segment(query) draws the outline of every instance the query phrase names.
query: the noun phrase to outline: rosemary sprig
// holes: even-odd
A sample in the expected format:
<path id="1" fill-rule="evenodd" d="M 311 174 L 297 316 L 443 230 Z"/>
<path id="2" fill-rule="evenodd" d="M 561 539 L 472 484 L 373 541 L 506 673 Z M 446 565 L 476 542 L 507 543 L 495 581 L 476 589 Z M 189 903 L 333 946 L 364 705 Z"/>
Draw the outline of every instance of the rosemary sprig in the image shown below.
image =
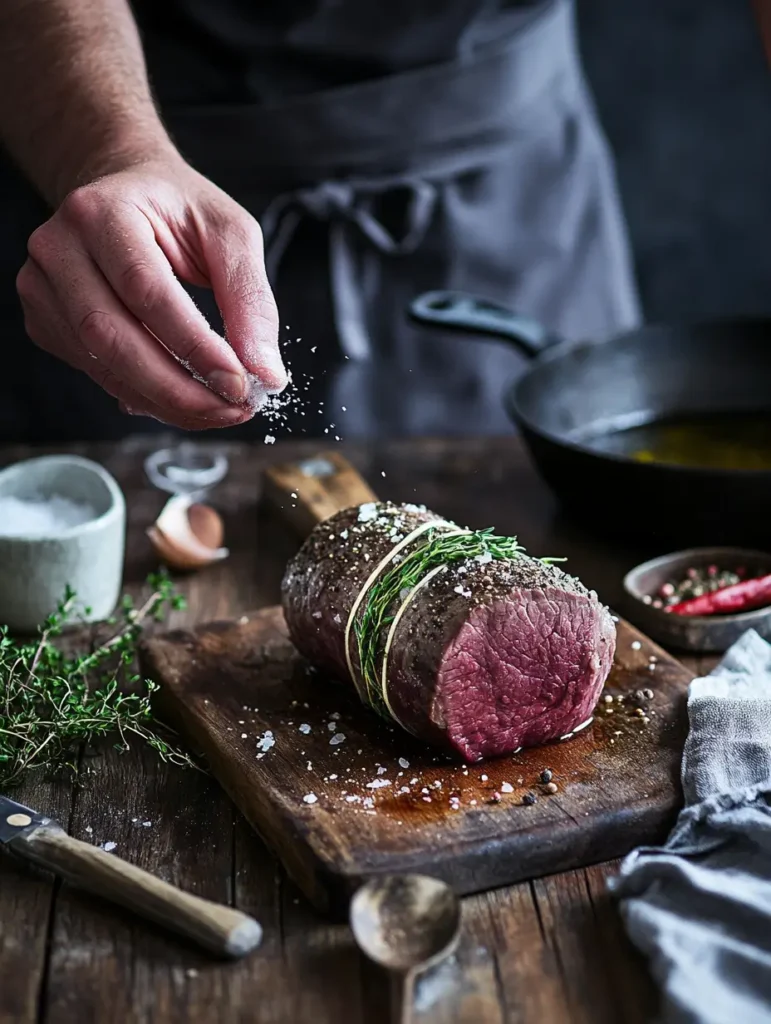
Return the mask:
<path id="1" fill-rule="evenodd" d="M 120 623 L 110 620 L 117 627 L 115 634 L 91 652 L 69 657 L 54 643 L 76 607 L 76 594 L 68 589 L 56 612 L 41 626 L 36 643 L 16 644 L 5 627 L 0 627 L 0 788 L 18 784 L 29 770 L 41 769 L 78 775 L 77 758 L 79 747 L 105 735 L 117 735 L 117 749 L 126 750 L 133 736 L 149 745 L 166 761 L 182 765 L 195 765 L 188 755 L 166 742 L 153 719 L 150 696 L 159 688 L 149 680 L 142 681 L 132 668 L 144 622 L 151 618 L 161 621 L 167 609 L 184 607 L 184 598 L 174 593 L 172 583 L 164 573 L 148 576 L 151 596 L 137 609 L 129 596 L 123 598 Z M 136 689 L 138 683 L 143 688 L 137 692 L 125 692 L 126 686 Z"/>
<path id="2" fill-rule="evenodd" d="M 370 706 L 385 717 L 390 717 L 383 695 L 377 659 L 382 656 L 382 642 L 402 602 L 397 599 L 405 597 L 431 570 L 474 558 L 486 560 L 512 560 L 526 553 L 516 538 L 495 536 L 492 529 L 463 533 L 449 534 L 438 526 L 417 539 L 416 546 L 388 569 L 373 585 L 363 604 L 363 611 L 352 627 L 357 644 L 361 676 Z M 545 562 L 555 562 L 561 559 L 541 559 Z"/>

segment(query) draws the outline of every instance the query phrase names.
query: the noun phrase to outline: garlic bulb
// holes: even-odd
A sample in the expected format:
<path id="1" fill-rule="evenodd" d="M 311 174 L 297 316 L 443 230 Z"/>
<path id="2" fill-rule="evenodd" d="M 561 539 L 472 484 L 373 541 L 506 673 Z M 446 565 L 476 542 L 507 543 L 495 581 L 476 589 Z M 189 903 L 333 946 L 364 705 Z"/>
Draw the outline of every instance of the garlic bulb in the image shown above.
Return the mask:
<path id="1" fill-rule="evenodd" d="M 215 510 L 206 505 L 194 503 L 190 495 L 175 495 L 167 502 L 156 521 L 146 532 L 156 551 L 164 562 L 173 568 L 183 570 L 201 568 L 228 557 L 230 551 L 222 546 L 224 530 L 221 518 Z"/>

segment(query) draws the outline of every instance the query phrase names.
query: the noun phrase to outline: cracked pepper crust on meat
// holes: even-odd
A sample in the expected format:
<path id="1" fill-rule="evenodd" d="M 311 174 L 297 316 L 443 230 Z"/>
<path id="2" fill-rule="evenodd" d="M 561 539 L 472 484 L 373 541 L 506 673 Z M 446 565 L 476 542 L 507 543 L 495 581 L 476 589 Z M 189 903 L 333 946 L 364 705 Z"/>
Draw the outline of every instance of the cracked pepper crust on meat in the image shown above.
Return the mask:
<path id="1" fill-rule="evenodd" d="M 609 612 L 589 589 L 559 568 L 522 555 L 509 561 L 465 559 L 437 575 L 411 600 L 397 626 L 388 658 L 387 695 L 399 724 L 418 737 L 473 762 L 566 736 L 590 718 L 609 672 L 615 649 L 615 627 Z M 442 519 L 417 505 L 372 504 L 345 510 L 316 527 L 287 568 L 282 585 L 282 600 L 291 640 L 308 661 L 342 680 L 351 682 L 346 662 L 345 630 L 353 603 L 375 567 L 399 541 L 422 523 Z M 356 643 L 351 642 L 354 671 L 359 671 Z"/>

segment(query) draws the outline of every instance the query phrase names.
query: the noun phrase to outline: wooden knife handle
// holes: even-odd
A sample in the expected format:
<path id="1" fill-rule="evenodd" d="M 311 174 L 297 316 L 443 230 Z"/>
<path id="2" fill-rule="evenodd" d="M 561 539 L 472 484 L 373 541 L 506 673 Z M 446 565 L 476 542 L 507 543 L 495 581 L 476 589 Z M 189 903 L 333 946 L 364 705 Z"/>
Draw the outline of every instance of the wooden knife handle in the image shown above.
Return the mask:
<path id="1" fill-rule="evenodd" d="M 254 950 L 261 942 L 262 930 L 258 923 L 241 912 L 189 894 L 135 866 L 96 847 L 73 838 L 58 826 L 42 825 L 31 832 L 17 836 L 7 845 L 13 852 L 53 872 L 77 887 L 88 890 L 181 934 L 218 955 L 237 958 Z"/>
<path id="2" fill-rule="evenodd" d="M 265 494 L 283 517 L 303 536 L 308 535 L 317 524 L 346 508 L 377 500 L 376 496 L 353 466 L 337 452 L 324 452 L 302 462 L 277 465 L 265 470 Z"/>

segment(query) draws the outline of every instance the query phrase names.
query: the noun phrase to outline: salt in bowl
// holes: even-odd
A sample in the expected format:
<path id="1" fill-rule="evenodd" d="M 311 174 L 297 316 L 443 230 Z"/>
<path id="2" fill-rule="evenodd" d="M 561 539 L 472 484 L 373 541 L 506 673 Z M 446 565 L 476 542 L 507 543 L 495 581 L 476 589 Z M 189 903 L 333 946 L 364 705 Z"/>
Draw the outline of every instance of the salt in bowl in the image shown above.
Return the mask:
<path id="1" fill-rule="evenodd" d="M 0 623 L 19 633 L 31 633 L 56 609 L 68 586 L 76 592 L 78 616 L 92 622 L 109 617 L 115 609 L 121 589 L 125 547 L 126 512 L 124 495 L 113 477 L 97 463 L 77 456 L 57 455 L 24 460 L 0 471 Z M 23 522 L 25 507 L 29 514 L 27 523 Z"/>

